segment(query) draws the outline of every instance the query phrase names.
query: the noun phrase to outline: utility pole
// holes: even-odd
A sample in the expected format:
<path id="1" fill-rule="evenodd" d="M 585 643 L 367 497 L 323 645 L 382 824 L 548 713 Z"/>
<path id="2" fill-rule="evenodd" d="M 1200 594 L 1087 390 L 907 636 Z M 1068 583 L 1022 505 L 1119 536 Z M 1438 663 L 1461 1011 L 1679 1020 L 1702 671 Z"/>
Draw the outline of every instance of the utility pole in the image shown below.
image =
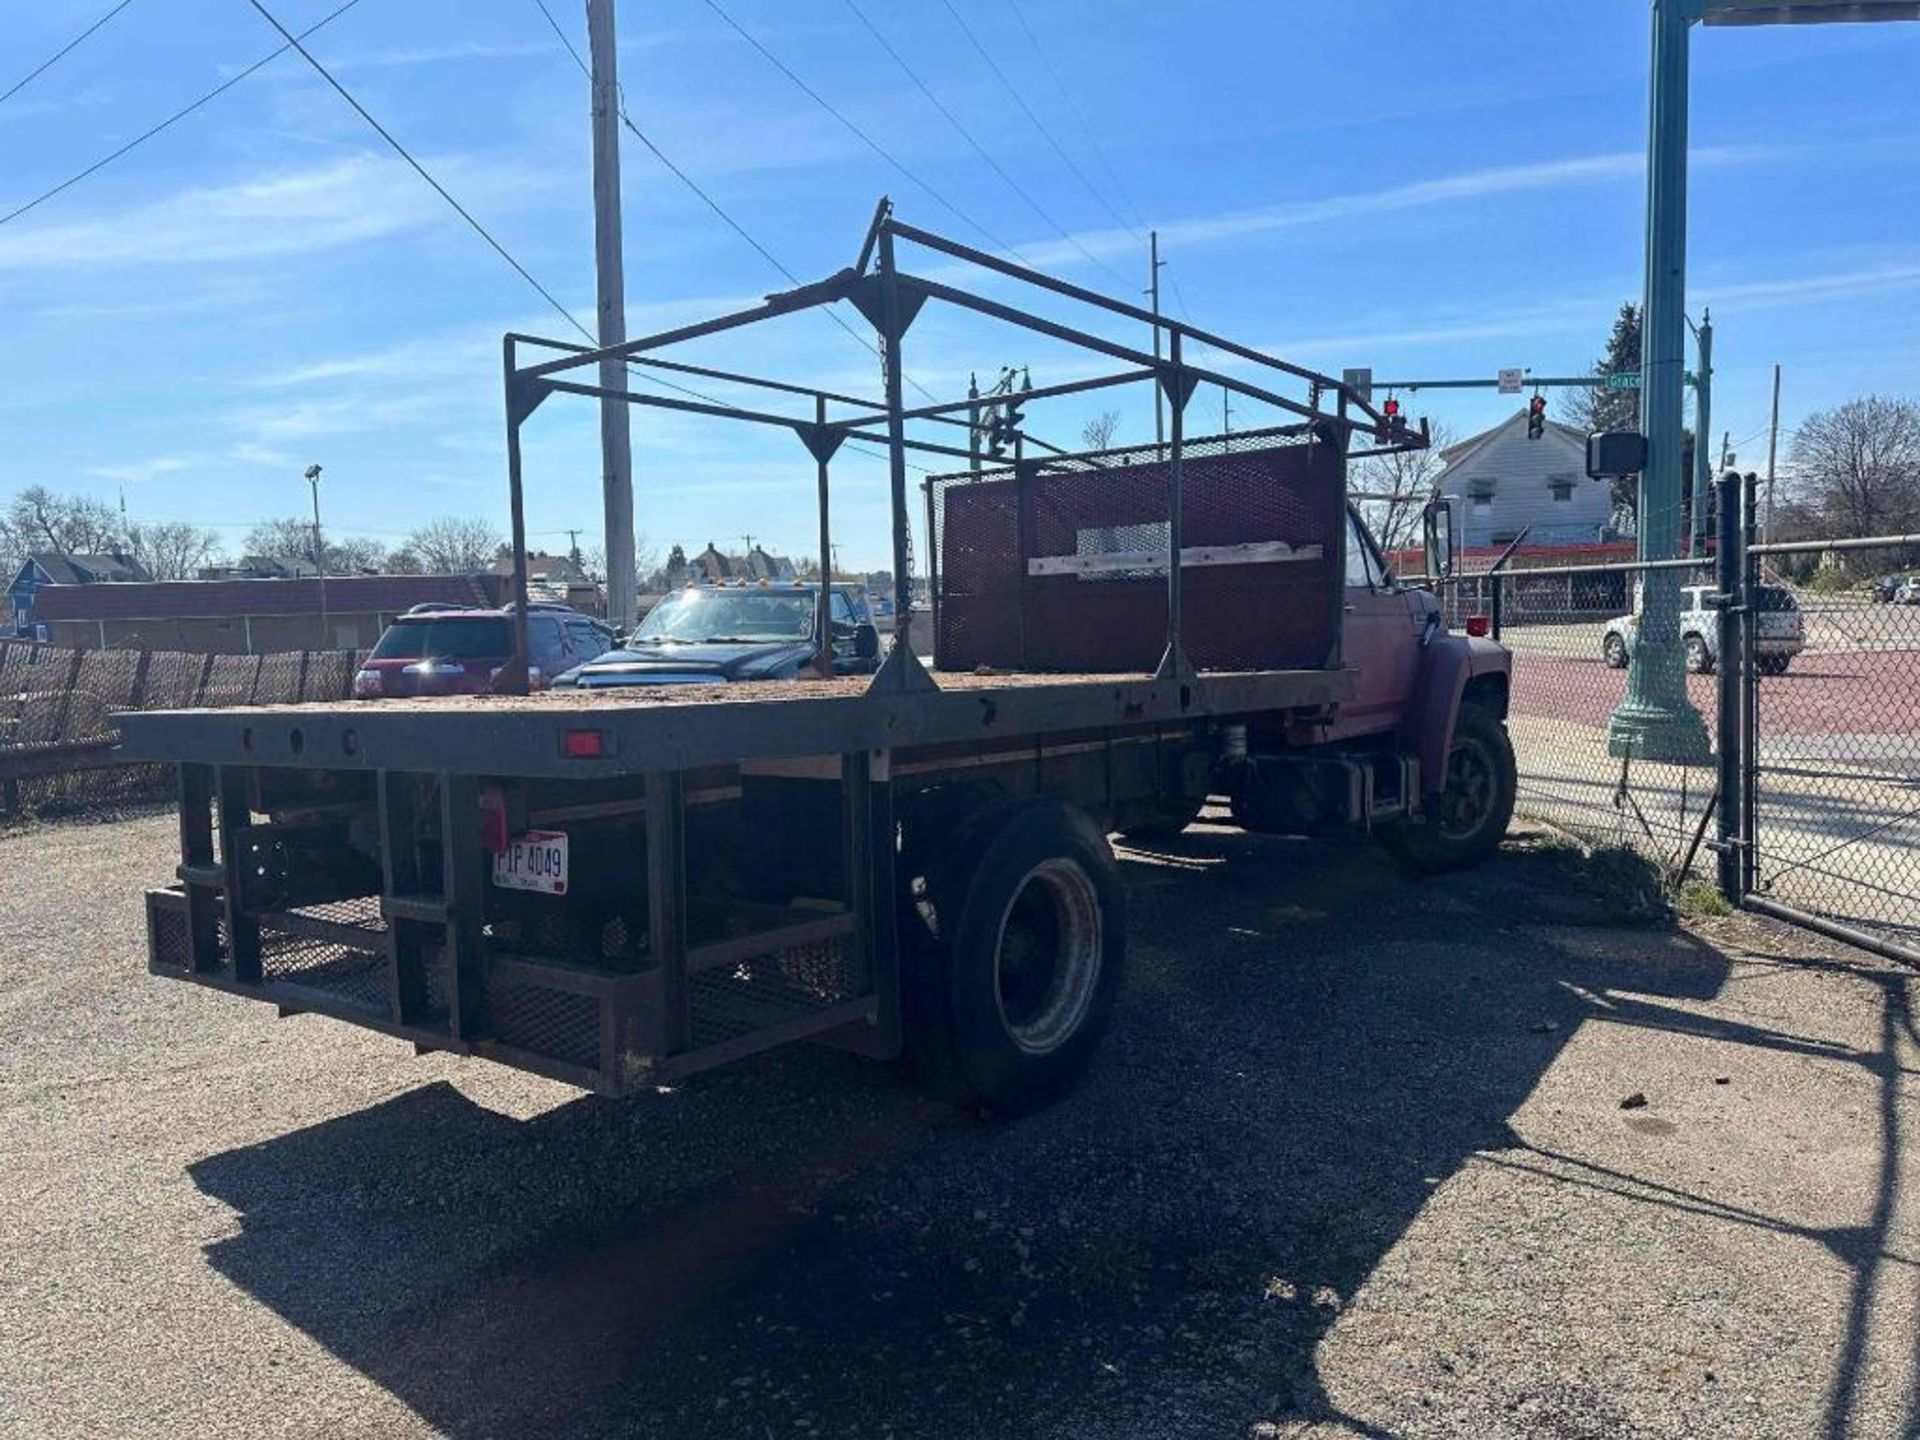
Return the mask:
<path id="1" fill-rule="evenodd" d="M 1157 362 L 1162 356 L 1162 336 L 1158 322 L 1160 314 L 1160 284 L 1159 273 L 1164 263 L 1159 259 L 1156 230 L 1150 230 L 1150 284 L 1146 292 L 1150 298 L 1155 323 L 1153 329 L 1153 353 Z M 1157 373 L 1154 380 L 1155 402 L 1156 447 L 1165 447 L 1164 388 Z"/>
<path id="2" fill-rule="evenodd" d="M 1705 443 L 1711 425 L 1711 390 L 1713 330 L 1709 310 L 1695 331 L 1698 350 L 1696 382 L 1696 436 L 1694 444 L 1689 555 L 1704 556 L 1709 532 L 1708 517 L 1713 476 L 1725 472 L 1724 462 L 1718 471 L 1710 471 Z"/>
<path id="3" fill-rule="evenodd" d="M 1223 437 L 1231 433 L 1230 417 L 1232 413 L 1230 403 L 1230 391 L 1223 385 L 1222 392 L 1222 433 Z"/>
<path id="4" fill-rule="evenodd" d="M 979 402 L 980 393 L 977 381 L 977 373 L 970 373 L 968 418 L 969 424 L 969 471 L 976 477 L 982 473 L 981 435 L 981 408 Z"/>
<path id="5" fill-rule="evenodd" d="M 1642 476 L 1636 549 L 1641 562 L 1676 558 L 1682 492 L 1682 428 L 1685 380 L 1685 283 L 1689 50 L 1690 26 L 1699 15 L 1699 0 L 1652 0 L 1646 256 L 1642 352 L 1641 427 L 1649 443 L 1649 462 Z M 1645 571 L 1642 602 L 1625 697 L 1608 721 L 1609 754 L 1665 763 L 1704 763 L 1711 754 L 1706 725 L 1686 695 L 1679 621 L 1679 576 L 1671 569 Z"/>
<path id="6" fill-rule="evenodd" d="M 1766 502 L 1761 534 L 1763 544 L 1771 540 L 1771 524 L 1774 502 L 1781 377 L 1781 366 L 1777 361 L 1773 368 L 1773 376 L 1766 481 Z"/>
<path id="7" fill-rule="evenodd" d="M 625 329 L 619 133 L 620 99 L 617 75 L 614 0 L 586 0 L 592 87 L 592 142 L 598 338 L 600 348 L 624 344 Z M 620 629 L 636 622 L 636 579 L 629 404 L 615 394 L 601 399 L 604 522 L 610 617 Z M 622 393 L 626 387 L 626 365 L 617 356 L 599 363 L 599 383 L 604 389 Z"/>
<path id="8" fill-rule="evenodd" d="M 313 521 L 313 554 L 319 586 L 320 618 L 322 648 L 332 648 L 328 642 L 328 613 L 324 557 L 318 488 L 323 466 L 315 462 L 303 474 L 311 486 Z"/>

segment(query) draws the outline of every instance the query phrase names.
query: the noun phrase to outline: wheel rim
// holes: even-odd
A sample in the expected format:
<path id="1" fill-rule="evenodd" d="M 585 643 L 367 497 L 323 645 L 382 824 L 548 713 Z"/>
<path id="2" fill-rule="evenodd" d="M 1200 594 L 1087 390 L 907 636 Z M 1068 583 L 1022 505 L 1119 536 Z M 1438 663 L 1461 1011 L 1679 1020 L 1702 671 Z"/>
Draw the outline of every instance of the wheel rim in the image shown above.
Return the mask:
<path id="1" fill-rule="evenodd" d="M 1626 660 L 1626 654 L 1624 642 L 1615 636 L 1608 636 L 1604 646 L 1604 657 L 1608 664 L 1616 669 L 1623 666 Z"/>
<path id="2" fill-rule="evenodd" d="M 1685 643 L 1686 662 L 1689 668 L 1698 674 L 1705 669 L 1706 653 L 1704 642 L 1690 636 Z"/>
<path id="3" fill-rule="evenodd" d="M 1483 742 L 1471 737 L 1457 741 L 1449 756 L 1446 786 L 1439 799 L 1438 829 L 1442 837 L 1451 842 L 1471 841 L 1492 819 L 1498 793 L 1498 773 L 1494 756 Z"/>
<path id="4" fill-rule="evenodd" d="M 1035 866 L 1017 887 L 1002 916 L 995 953 L 996 1000 L 1003 1026 L 1012 1042 L 1026 1053 L 1042 1055 L 1057 1049 L 1076 1033 L 1091 1006 L 1101 968 L 1102 930 L 1099 902 L 1089 875 L 1074 861 L 1058 856 Z"/>

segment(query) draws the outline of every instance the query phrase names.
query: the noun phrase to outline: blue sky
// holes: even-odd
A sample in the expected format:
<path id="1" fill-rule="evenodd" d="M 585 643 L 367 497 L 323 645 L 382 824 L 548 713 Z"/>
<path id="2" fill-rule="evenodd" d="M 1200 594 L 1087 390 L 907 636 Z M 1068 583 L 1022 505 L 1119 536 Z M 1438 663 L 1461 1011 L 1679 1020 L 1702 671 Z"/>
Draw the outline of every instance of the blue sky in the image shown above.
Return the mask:
<path id="1" fill-rule="evenodd" d="M 1502 364 L 1565 372 L 1594 358 L 1617 304 L 1640 288 L 1647 11 L 1641 0 L 1486 0 L 1447 6 L 1424 0 L 968 0 L 959 7 L 1073 165 L 1022 114 L 940 0 L 865 0 L 861 7 L 1014 183 L 990 168 L 838 0 L 720 0 L 754 36 L 986 232 L 1067 277 L 1113 292 L 1145 285 L 1144 228 L 1161 230 L 1173 311 L 1321 370 L 1370 363 L 1378 375 L 1489 375 Z M 193 519 L 236 543 L 250 522 L 303 510 L 305 465 L 322 462 L 328 527 L 397 541 L 424 519 L 467 511 L 506 521 L 498 337 L 508 327 L 564 336 L 563 323 L 298 58 L 285 55 L 145 146 L 0 230 L 0 496 L 32 482 L 119 499 L 135 519 Z M 1711 304 L 1717 325 L 1716 430 L 1731 430 L 1743 463 L 1763 462 L 1770 365 L 1785 365 L 1785 422 L 1861 392 L 1920 394 L 1920 25 L 1696 31 L 1689 309 Z M 309 41 L 313 50 L 577 316 L 593 315 L 587 86 L 531 0 L 364 0 Z M 807 279 L 849 264 L 875 197 L 891 192 L 903 217 L 978 242 L 980 233 L 889 167 L 697 0 L 625 0 L 620 13 L 623 80 L 633 119 L 793 271 Z M 0 214 L 57 183 L 279 44 L 245 0 L 138 0 L 0 109 Z M 655 546 L 755 535 L 788 553 L 812 553 L 812 461 L 782 434 L 641 410 L 635 417 L 638 526 Z M 786 283 L 631 138 L 623 152 L 630 324 L 634 333 L 755 298 Z M 550 548 L 599 523 L 597 429 L 591 403 L 561 398 L 529 428 L 530 530 Z M 1037 384 L 1083 372 L 1084 358 L 930 309 L 906 341 L 908 373 L 935 391 L 958 394 L 969 369 L 1027 362 Z M 877 363 L 838 328 L 810 315 L 686 357 L 877 394 Z M 12 0 L 0 8 L 0 89 L 104 12 L 108 0 Z M 883 472 L 855 455 L 838 463 L 835 520 L 843 564 L 884 564 Z M 1496 396 L 1427 394 L 1410 407 L 1467 434 L 1505 413 Z M 1035 407 L 1044 433 L 1071 439 L 1097 399 Z M 338 0 L 269 0 L 289 27 L 311 25 Z M 1120 439 L 1152 433 L 1145 395 L 1125 407 Z M 548 1 L 584 51 L 582 6 Z M 1198 396 L 1196 426 L 1217 428 L 1218 390 Z"/>

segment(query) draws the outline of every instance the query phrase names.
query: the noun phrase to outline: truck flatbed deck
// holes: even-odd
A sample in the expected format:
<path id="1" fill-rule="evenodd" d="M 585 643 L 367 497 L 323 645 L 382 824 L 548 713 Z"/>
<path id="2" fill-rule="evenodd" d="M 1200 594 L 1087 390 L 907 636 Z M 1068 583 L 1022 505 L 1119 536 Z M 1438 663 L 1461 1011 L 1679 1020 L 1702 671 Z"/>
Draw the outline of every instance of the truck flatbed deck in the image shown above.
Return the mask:
<path id="1" fill-rule="evenodd" d="M 718 764 L 1108 728 L 1324 707 L 1351 697 L 1354 678 L 1342 669 L 1208 673 L 1183 679 L 1107 674 L 935 674 L 935 689 L 884 689 L 865 676 L 742 685 L 654 685 L 590 691 L 552 690 L 525 696 L 455 697 L 126 714 L 120 718 L 123 759 L 194 764 L 432 772 L 581 779 Z M 569 750 L 568 736 L 595 736 Z"/>

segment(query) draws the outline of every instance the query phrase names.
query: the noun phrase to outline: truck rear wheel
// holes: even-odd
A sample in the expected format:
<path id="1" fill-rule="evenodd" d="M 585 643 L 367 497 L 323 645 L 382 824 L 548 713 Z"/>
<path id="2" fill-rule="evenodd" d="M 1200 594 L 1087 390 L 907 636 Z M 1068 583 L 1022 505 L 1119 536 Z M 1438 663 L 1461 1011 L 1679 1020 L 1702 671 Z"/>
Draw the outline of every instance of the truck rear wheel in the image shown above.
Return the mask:
<path id="1" fill-rule="evenodd" d="M 1496 715 L 1475 705 L 1463 704 L 1456 720 L 1444 790 L 1429 801 L 1426 815 L 1420 822 L 1396 824 L 1381 830 L 1381 840 L 1399 860 L 1416 870 L 1433 873 L 1462 868 L 1481 861 L 1496 851 L 1511 818 L 1517 790 L 1517 768 L 1510 738 Z"/>
<path id="2" fill-rule="evenodd" d="M 1062 1092 L 1082 1073 L 1100 1039 L 1120 985 L 1125 953 L 1124 895 L 1108 840 L 1084 814 L 1057 800 L 1039 800 L 1012 809 L 997 807 L 955 830 L 928 878 L 936 931 L 933 942 L 903 950 L 903 983 L 911 1057 L 924 1081 L 948 1099 L 977 1102 L 1009 1115 L 1034 1109 Z"/>

